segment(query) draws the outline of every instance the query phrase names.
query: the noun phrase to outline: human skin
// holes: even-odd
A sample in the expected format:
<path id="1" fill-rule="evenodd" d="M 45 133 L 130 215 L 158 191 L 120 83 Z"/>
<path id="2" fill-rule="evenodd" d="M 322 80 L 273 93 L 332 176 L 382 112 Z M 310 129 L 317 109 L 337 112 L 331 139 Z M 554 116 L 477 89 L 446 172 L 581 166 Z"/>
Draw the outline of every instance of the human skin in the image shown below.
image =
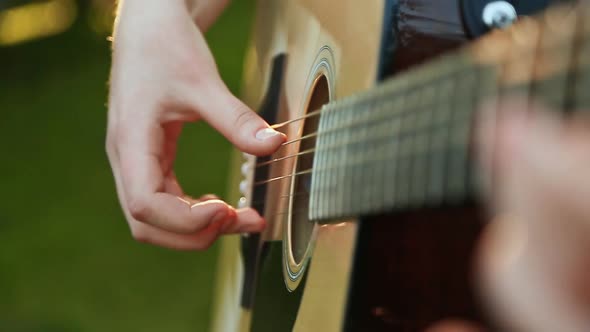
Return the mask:
<path id="1" fill-rule="evenodd" d="M 227 5 L 227 1 L 143 0 L 127 0 L 120 3 L 114 31 L 106 149 L 115 179 L 119 200 L 133 236 L 138 241 L 179 250 L 202 250 L 207 248 L 222 234 L 262 231 L 265 220 L 252 208 L 236 209 L 211 194 L 195 199 L 185 194 L 174 173 L 174 163 L 178 138 L 185 122 L 206 121 L 242 151 L 256 155 L 267 155 L 276 150 L 287 137 L 278 133 L 230 92 L 220 77 L 215 62 L 204 38 L 203 34 Z"/>
<path id="2" fill-rule="evenodd" d="M 261 231 L 264 226 L 264 219 L 252 209 L 235 209 L 210 194 L 195 200 L 185 195 L 173 172 L 177 140 L 184 123 L 205 120 L 242 150 L 255 155 L 271 154 L 285 139 L 229 92 L 219 76 L 214 60 L 202 35 L 227 5 L 227 1 L 127 0 L 120 5 L 114 36 L 106 149 L 113 170 L 120 202 L 133 236 L 138 241 L 180 250 L 204 250 L 223 234 Z M 491 221 L 482 237 L 477 261 L 480 285 L 490 311 L 508 330 L 527 331 L 586 331 L 590 314 L 590 286 L 585 277 L 590 271 L 590 204 L 586 201 L 590 194 L 590 128 L 588 119 L 558 119 L 542 106 L 513 100 L 501 103 L 501 108 L 482 112 L 477 145 L 484 173 L 492 173 L 495 180 L 489 196 Z M 456 327 L 460 322 L 445 322 L 439 328 Z M 486 114 L 493 114 L 495 118 L 486 120 Z"/>
<path id="3" fill-rule="evenodd" d="M 587 112 L 580 111 L 570 118 L 563 118 L 541 105 L 516 99 L 504 101 L 501 108 L 484 110 L 479 130 L 479 153 L 484 171 L 493 173 L 494 182 L 489 191 L 489 214 L 492 220 L 487 226 L 480 241 L 477 259 L 479 286 L 489 312 L 506 331 L 548 332 L 552 331 L 575 332 L 589 331 L 590 325 L 590 205 L 588 201 L 590 197 L 590 119 Z M 488 118 L 493 113 L 495 120 Z"/>
<path id="4" fill-rule="evenodd" d="M 540 104 L 516 97 L 487 105 L 481 110 L 476 129 L 476 149 L 482 173 L 493 179 L 485 189 L 487 198 L 486 203 L 490 220 L 485 227 L 475 256 L 476 280 L 486 312 L 503 331 L 536 332 L 586 332 L 590 326 L 590 222 L 590 178 L 587 173 L 590 168 L 590 118 L 583 111 L 570 118 L 564 118 Z M 447 319 L 432 325 L 426 332 L 479 332 L 485 330 L 476 324 L 458 319 Z"/>

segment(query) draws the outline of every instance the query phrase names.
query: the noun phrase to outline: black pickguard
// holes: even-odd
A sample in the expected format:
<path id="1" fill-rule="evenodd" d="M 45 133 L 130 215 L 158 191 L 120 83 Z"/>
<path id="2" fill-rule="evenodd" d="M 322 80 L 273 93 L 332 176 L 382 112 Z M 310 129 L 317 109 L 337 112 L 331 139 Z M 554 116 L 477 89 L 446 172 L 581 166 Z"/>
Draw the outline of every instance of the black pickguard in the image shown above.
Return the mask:
<path id="1" fill-rule="evenodd" d="M 294 324 L 304 287 L 305 278 L 296 292 L 288 292 L 283 280 L 282 261 L 282 243 L 278 241 L 260 243 L 260 235 L 252 234 L 247 237 L 243 236 L 241 242 L 245 273 L 241 302 L 242 308 L 252 310 L 251 330 L 258 332 L 290 331 Z M 287 58 L 285 54 L 279 54 L 273 59 L 270 83 L 259 113 L 268 123 L 276 123 L 278 111 L 281 104 L 281 98 L 284 70 Z M 252 198 L 253 202 L 263 202 L 252 205 L 261 215 L 264 214 L 267 185 L 255 186 Z M 255 174 L 255 181 L 267 180 L 269 167 L 261 167 Z M 271 157 L 258 157 L 257 162 L 267 162 Z"/>

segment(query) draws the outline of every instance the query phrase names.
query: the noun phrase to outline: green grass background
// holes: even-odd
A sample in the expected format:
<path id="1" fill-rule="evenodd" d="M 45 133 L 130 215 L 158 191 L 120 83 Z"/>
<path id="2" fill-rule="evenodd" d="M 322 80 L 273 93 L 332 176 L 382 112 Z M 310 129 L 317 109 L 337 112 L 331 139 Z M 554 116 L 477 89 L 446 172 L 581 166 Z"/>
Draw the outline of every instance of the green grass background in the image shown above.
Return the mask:
<path id="1" fill-rule="evenodd" d="M 216 246 L 204 253 L 181 253 L 139 244 L 132 240 L 117 202 L 113 180 L 104 150 L 107 86 L 110 52 L 106 37 L 90 29 L 91 8 L 81 1 L 81 13 L 74 27 L 61 35 L 16 46 L 0 48 L 0 331 L 206 331 L 210 320 L 216 252 Z M 204 124 L 188 125 L 181 139 L 177 168 L 178 175 L 187 192 L 196 195 L 208 192 L 224 194 L 227 174 L 230 144 Z M 248 42 L 254 1 L 239 0 L 234 2 L 207 36 L 223 77 L 234 92 L 238 92 L 244 49 Z"/>

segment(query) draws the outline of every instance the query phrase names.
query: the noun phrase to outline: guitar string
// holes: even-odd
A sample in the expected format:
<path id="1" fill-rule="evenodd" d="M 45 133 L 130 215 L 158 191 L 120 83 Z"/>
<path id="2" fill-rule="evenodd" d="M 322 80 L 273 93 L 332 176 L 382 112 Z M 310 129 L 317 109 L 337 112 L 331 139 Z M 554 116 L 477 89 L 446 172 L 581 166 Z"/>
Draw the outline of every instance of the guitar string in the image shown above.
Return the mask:
<path id="1" fill-rule="evenodd" d="M 377 158 L 369 158 L 359 159 L 353 162 L 342 164 L 337 164 L 327 167 L 316 169 L 313 167 L 300 171 L 293 173 L 272 178 L 265 180 L 254 182 L 253 187 L 256 187 L 270 183 L 278 181 L 283 180 L 302 175 L 310 174 L 313 172 L 317 173 L 336 170 L 337 169 L 342 169 L 343 167 L 347 167 L 356 166 L 364 164 L 385 161 L 390 161 L 390 158 L 395 157 L 399 157 L 406 158 L 415 156 L 415 154 L 406 151 L 405 153 L 398 153 L 397 150 L 395 154 L 382 155 Z M 451 142 L 448 144 L 454 144 L 446 146 L 447 149 L 451 149 L 458 146 L 465 149 L 465 145 L 461 142 Z M 468 144 L 468 142 L 464 144 Z"/>
<path id="2" fill-rule="evenodd" d="M 414 107 L 406 107 L 401 111 L 395 107 L 401 105 L 391 101 L 380 107 L 382 108 L 391 107 L 394 111 L 384 113 L 383 116 L 375 117 L 363 116 L 348 122 L 343 125 L 331 128 L 320 132 L 316 131 L 298 138 L 292 139 L 282 144 L 281 148 L 287 145 L 333 132 L 339 130 L 360 125 L 374 123 L 386 119 L 399 119 L 408 114 L 416 115 L 415 109 L 428 109 L 433 105 L 411 105 Z M 386 135 L 380 135 L 376 137 L 368 137 L 364 139 L 348 141 L 338 144 L 317 148 L 308 149 L 297 153 L 277 158 L 256 164 L 255 168 L 267 166 L 292 158 L 309 154 L 319 150 L 330 149 L 351 144 L 373 140 L 377 138 L 391 138 L 398 137 L 404 134 L 408 129 L 401 128 L 401 130 L 392 135 L 389 133 Z M 267 184 L 278 181 L 287 179 L 298 176 L 312 173 L 313 167 L 308 169 L 294 173 L 260 181 L 254 183 L 254 187 Z M 315 116 L 319 115 L 323 112 L 336 110 L 339 108 L 324 108 L 309 113 L 305 116 L 287 121 L 271 126 L 276 129 Z M 279 199 L 289 198 L 298 195 L 304 195 L 308 200 L 311 193 L 305 192 L 300 192 L 290 195 L 281 195 Z M 297 211 L 283 211 L 265 217 L 270 218 L 283 214 L 297 214 Z M 263 205 L 266 201 L 255 201 L 251 203 L 252 207 Z M 325 168 L 316 170 L 316 172 L 336 169 L 338 167 L 327 167 Z M 346 166 L 351 166 L 355 164 L 360 164 L 368 162 L 370 160 L 361 160 L 361 162 L 350 163 Z M 390 158 L 378 158 L 375 160 L 387 160 Z M 453 114 L 449 113 L 447 119 L 451 119 Z M 306 208 L 299 212 L 308 212 Z M 367 105 L 360 104 L 359 107 L 363 107 Z M 445 101 L 449 104 L 448 101 L 445 97 Z M 398 154 L 396 152 L 392 157 Z M 372 99 L 371 103 L 375 102 Z M 366 111 L 363 115 L 367 114 Z"/>
<path id="3" fill-rule="evenodd" d="M 321 136 L 339 130 L 360 125 L 374 123 L 386 119 L 394 119 L 398 118 L 398 121 L 407 114 L 416 115 L 415 109 L 430 109 L 432 105 L 430 104 L 425 105 L 415 104 L 410 107 L 405 107 L 400 112 L 399 108 L 400 104 L 391 99 L 379 108 L 384 108 L 391 107 L 393 111 L 384 113 L 380 116 L 371 118 L 366 111 L 360 114 L 365 115 L 347 122 L 345 124 L 325 130 L 321 132 L 316 131 L 294 139 L 289 140 L 282 144 L 280 148 L 294 143 Z M 256 164 L 255 168 L 265 167 L 288 159 L 310 154 L 320 150 L 327 150 L 351 144 L 369 141 L 382 138 L 391 138 L 398 137 L 404 134 L 408 129 L 400 128 L 403 129 L 392 135 L 390 133 L 373 137 L 367 137 L 363 139 L 347 141 L 319 148 L 312 148 L 289 155 L 262 162 Z M 309 118 L 317 116 L 330 111 L 339 110 L 336 107 L 332 108 L 323 107 L 323 108 L 313 111 L 301 117 L 270 126 L 274 129 L 278 129 L 290 124 Z M 312 173 L 313 167 L 305 170 L 293 173 L 255 182 L 253 186 L 255 187 L 298 176 Z M 379 94 L 383 97 L 391 97 L 403 92 L 402 90 L 388 94 Z M 346 166 L 351 166 L 355 164 L 360 164 L 368 162 L 370 160 L 361 160 L 360 162 L 350 163 Z M 315 171 L 326 171 L 338 168 L 333 166 L 317 170 Z M 367 107 L 363 103 L 359 103 L 357 107 Z M 284 198 L 294 196 L 295 195 L 284 195 L 279 198 Z M 250 204 L 253 206 L 262 203 L 257 201 Z M 387 160 L 390 158 L 376 158 L 376 160 Z M 450 104 L 448 99 L 444 97 L 446 104 Z M 448 113 L 448 119 L 452 118 L 452 114 Z M 369 100 L 372 105 L 376 100 Z M 439 99 L 437 104 L 440 105 Z"/>
<path id="4" fill-rule="evenodd" d="M 313 166 L 311 168 L 301 171 L 281 176 L 255 182 L 254 181 L 253 187 L 255 187 L 273 182 L 290 178 L 295 176 L 307 174 L 311 174 L 313 170 Z"/>
<path id="5" fill-rule="evenodd" d="M 330 112 L 339 109 L 336 107 L 327 107 L 325 106 L 344 103 L 345 105 L 356 98 L 362 100 L 363 97 L 373 97 L 369 101 L 374 103 L 374 97 L 385 97 L 399 95 L 403 95 L 417 86 L 415 85 L 423 85 L 425 82 L 417 81 L 412 82 L 406 82 L 406 84 L 402 85 L 403 89 L 396 91 L 387 91 L 387 86 L 382 87 L 383 90 L 378 90 L 371 92 L 354 95 L 342 100 L 334 101 L 324 105 L 322 108 L 314 110 L 305 114 L 305 115 L 298 118 L 292 119 L 269 126 L 274 129 L 278 129 L 295 122 L 319 115 L 323 113 Z M 409 79 L 403 76 L 398 78 L 390 83 L 395 86 L 395 82 L 399 82 L 403 79 Z M 287 145 L 290 141 L 282 144 Z"/>
<path id="6" fill-rule="evenodd" d="M 278 129 L 292 123 L 311 117 L 318 115 L 324 112 L 336 110 L 338 108 L 330 108 L 322 107 L 324 108 L 317 109 L 311 112 L 309 112 L 305 115 L 298 118 L 292 119 L 283 122 L 269 126 L 274 129 Z M 394 91 L 393 94 L 402 93 L 411 90 L 413 84 L 408 84 L 410 85 L 404 86 L 404 91 Z M 576 36 L 576 39 L 580 39 L 583 41 L 586 34 L 581 35 L 583 36 Z M 385 91 L 380 91 L 379 95 L 384 96 L 382 95 L 387 95 L 387 92 L 383 93 Z M 334 102 L 327 104 L 328 105 L 334 104 Z M 398 80 L 402 79 L 404 77 L 400 77 Z M 415 83 L 420 83 L 418 82 L 412 82 Z M 290 142 L 287 142 L 283 145 Z M 362 94 L 361 97 L 362 99 Z"/>
<path id="7" fill-rule="evenodd" d="M 310 210 L 307 208 L 300 208 L 302 209 L 298 209 L 290 211 L 287 210 L 275 213 L 268 215 L 264 215 L 265 218 L 273 218 L 277 216 L 290 214 L 291 215 L 297 215 L 302 213 L 306 213 Z"/>
<path id="8" fill-rule="evenodd" d="M 362 139 L 339 142 L 339 143 L 316 148 L 309 149 L 295 154 L 275 159 L 266 163 L 270 164 L 282 161 L 286 159 L 310 154 L 319 151 L 331 150 L 353 144 L 361 143 L 378 140 L 399 138 L 401 140 L 407 133 L 403 131 L 397 131 L 399 132 L 389 133 L 389 132 L 384 135 L 378 135 Z M 255 182 L 254 187 L 281 180 L 294 176 L 307 174 L 313 172 L 313 166 L 311 168 L 297 172 L 268 179 Z M 389 154 L 385 156 L 386 158 L 363 159 L 359 161 L 342 165 L 336 165 L 332 167 L 320 169 L 315 171 L 323 171 L 335 169 L 342 166 L 349 166 L 367 162 L 380 161 L 386 161 L 393 157 L 400 156 L 399 153 Z M 449 140 L 446 144 L 444 148 L 449 149 L 456 147 L 456 143 L 462 143 L 463 142 L 455 142 L 451 141 L 449 136 Z M 415 153 L 408 151 L 401 155 L 403 157 L 413 156 Z M 420 136 L 417 134 L 412 136 L 413 138 Z M 464 147 L 464 145 L 460 144 L 459 147 Z M 452 124 L 455 126 L 458 124 Z"/>
<path id="9" fill-rule="evenodd" d="M 396 106 L 401 106 L 398 100 L 392 97 L 401 95 L 407 98 L 405 93 L 415 87 L 415 85 L 423 85 L 415 81 L 414 84 L 405 85 L 401 91 L 379 91 L 379 93 L 364 95 L 358 95 L 358 101 L 353 100 L 352 104 L 356 104 L 357 108 L 363 107 L 374 104 L 377 99 L 385 98 L 389 99 L 379 108 L 392 107 L 393 111 L 383 113 L 383 116 L 372 118 L 368 116 L 363 116 L 348 122 L 343 125 L 324 130 L 322 132 L 316 131 L 305 135 L 301 137 L 289 140 L 280 145 L 279 150 L 285 146 L 311 138 L 317 137 L 340 130 L 360 125 L 367 124 L 391 118 L 401 117 L 407 114 L 413 113 L 417 109 L 429 109 L 430 104 L 426 105 L 415 104 L 400 111 Z M 342 104 L 351 104 L 350 99 L 346 99 L 343 101 L 333 102 L 325 105 L 321 108 L 308 113 L 301 117 L 285 121 L 277 124 L 271 125 L 272 129 L 279 129 L 287 125 L 313 117 L 338 110 L 341 110 L 337 107 L 326 107 L 327 105 Z M 276 158 L 279 160 L 272 160 L 259 163 L 255 165 L 256 168 L 270 165 L 276 162 L 299 156 L 299 154 Z M 450 101 L 443 96 L 436 104 L 440 106 L 442 101 L 444 105 L 451 105 Z M 419 99 L 415 97 L 414 101 L 420 103 Z M 369 112 L 361 112 L 362 116 Z M 363 97 L 367 98 L 372 97 L 367 100 L 363 100 Z M 431 102 L 434 105 L 436 101 Z M 355 98 L 354 96 L 347 98 Z"/>
<path id="10" fill-rule="evenodd" d="M 406 108 L 402 111 L 396 111 L 385 113 L 385 116 L 375 117 L 371 118 L 365 117 L 360 118 L 355 121 L 350 121 L 343 125 L 327 129 L 321 132 L 317 131 L 306 135 L 299 138 L 293 139 L 282 144 L 281 148 L 285 145 L 315 137 L 319 137 L 339 130 L 353 127 L 359 125 L 371 124 L 383 120 L 399 118 L 403 117 L 409 114 L 416 115 L 415 111 L 428 110 L 428 107 L 418 108 L 412 107 L 414 108 Z M 258 163 L 254 166 L 257 168 L 271 165 L 271 164 L 302 155 L 301 152 L 290 155 L 284 156 L 268 161 Z M 356 142 L 352 141 L 349 143 L 357 143 L 364 142 L 363 139 Z M 448 113 L 450 119 L 452 114 Z M 432 106 L 430 105 L 420 105 L 423 106 Z"/>
<path id="11" fill-rule="evenodd" d="M 266 180 L 255 182 L 253 187 L 259 186 L 278 181 L 283 180 L 302 175 L 311 174 L 314 170 L 312 166 L 311 168 L 294 173 L 273 178 Z M 399 156 L 406 157 L 414 155 L 410 153 L 400 153 L 396 151 L 396 153 L 384 156 L 380 156 L 379 158 L 363 159 L 344 165 L 348 167 L 353 166 L 360 165 L 364 163 L 380 161 L 387 161 L 392 157 Z M 289 195 L 283 195 L 279 196 L 280 199 L 289 198 L 295 196 L 302 195 L 309 199 L 310 193 L 308 192 L 300 192 Z M 317 169 L 314 172 L 321 172 L 330 171 L 342 167 L 342 165 L 332 165 L 334 166 Z M 382 138 L 389 138 L 400 137 L 402 133 L 399 132 L 393 135 L 381 135 Z M 251 203 L 252 208 L 266 203 L 264 201 L 255 201 Z M 344 142 L 344 144 L 336 144 L 327 147 L 332 148 L 341 145 L 346 145 L 350 143 L 355 143 L 355 140 L 350 142 Z M 288 211 L 284 211 L 266 217 L 273 217 L 277 215 L 291 213 Z M 447 148 L 451 148 L 450 144 Z M 311 150 L 306 153 L 312 152 Z"/>
<path id="12" fill-rule="evenodd" d="M 306 170 L 291 174 L 270 179 L 269 180 L 256 182 L 255 185 L 261 185 L 273 182 L 290 178 L 294 176 L 309 174 L 313 171 L 313 167 Z M 297 192 L 297 193 L 286 195 L 282 195 L 277 198 L 282 199 L 298 196 L 302 196 L 308 200 L 310 196 L 310 192 Z M 350 163 L 344 166 L 350 166 L 363 163 L 376 161 L 383 160 L 389 160 L 386 158 L 375 158 L 371 160 L 360 160 L 360 162 Z M 297 210 L 291 211 L 287 210 L 267 216 L 265 217 L 270 218 L 283 214 L 288 214 L 290 213 L 294 215 L 297 214 Z M 253 201 L 250 206 L 253 207 L 257 207 L 264 206 L 265 200 L 261 200 L 259 201 Z M 341 165 L 335 165 L 335 167 L 328 167 L 316 170 L 317 172 L 331 170 L 338 168 Z M 302 211 L 299 212 L 303 212 L 308 211 L 307 208 Z M 393 137 L 396 135 L 392 135 L 389 137 Z M 396 154 L 392 155 L 395 156 Z"/>
<path id="13" fill-rule="evenodd" d="M 339 130 L 359 125 L 373 123 L 385 119 L 394 118 L 399 118 L 411 113 L 418 105 L 411 105 L 414 107 L 405 107 L 401 112 L 394 108 L 394 112 L 388 112 L 381 116 L 376 118 L 372 118 L 365 116 L 349 121 L 343 125 L 339 126 L 320 132 L 316 131 L 294 139 L 289 140 L 282 144 L 280 149 L 288 145 L 333 132 Z M 275 129 L 279 129 L 293 123 L 317 116 L 330 111 L 339 110 L 336 107 L 332 108 L 325 107 L 308 113 L 304 116 L 272 125 L 271 128 Z M 319 150 L 315 148 L 312 148 L 293 154 L 258 163 L 254 166 L 257 168 L 268 166 L 292 158 L 309 154 Z M 255 182 L 254 187 L 274 182 L 291 178 L 295 176 L 309 174 L 313 171 L 313 167 L 308 169 L 294 173 L 281 176 L 266 180 Z M 320 148 L 321 150 L 334 148 L 351 144 L 367 141 L 363 140 L 351 141 L 332 145 Z M 300 192 L 288 195 L 281 195 L 278 199 L 284 199 L 299 195 L 303 195 L 309 199 L 309 192 Z M 272 217 L 283 214 L 291 213 L 295 214 L 298 211 L 284 211 L 265 217 Z M 250 206 L 254 207 L 266 203 L 263 201 L 253 201 Z M 381 94 L 382 98 L 386 96 L 391 97 L 403 92 L 403 90 L 386 95 Z M 392 135 L 386 135 L 382 138 L 392 138 L 404 133 L 403 131 Z M 397 106 L 393 100 L 380 107 Z M 325 171 L 335 169 L 335 166 L 317 170 L 315 171 Z M 351 163 L 347 165 L 360 164 L 369 160 L 365 160 L 360 163 Z M 358 107 L 366 107 L 361 102 Z M 307 212 L 307 208 L 300 212 Z M 425 105 L 419 105 L 426 109 Z M 370 103 L 374 103 L 373 99 Z M 361 115 L 367 114 L 366 112 Z"/>
<path id="14" fill-rule="evenodd" d="M 374 123 L 382 120 L 393 119 L 397 118 L 398 124 L 408 114 L 416 116 L 416 110 L 430 110 L 435 103 L 440 106 L 441 102 L 440 98 L 436 98 L 437 100 L 427 104 L 419 103 L 411 105 L 411 107 L 404 107 L 403 110 L 399 110 L 400 103 L 396 102 L 391 99 L 379 108 L 393 108 L 393 111 L 385 112 L 380 116 L 371 118 L 366 112 L 363 112 L 361 117 L 348 121 L 343 125 L 334 127 L 320 132 L 317 131 L 289 141 L 285 142 L 282 146 L 305 140 L 311 138 L 317 137 L 342 129 L 352 127 L 359 125 Z M 280 157 L 256 164 L 255 168 L 267 166 L 292 158 L 310 154 L 320 150 L 328 150 L 352 144 L 372 141 L 379 139 L 401 137 L 408 133 L 410 128 L 404 128 L 400 124 L 400 129 L 392 133 L 387 131 L 386 135 L 381 135 L 360 139 L 341 142 L 331 145 L 318 148 L 312 148 L 289 155 Z M 255 182 L 252 187 L 264 185 L 274 182 L 287 179 L 298 176 L 312 173 L 315 169 L 311 168 L 305 170 L 293 173 Z M 332 111 L 339 108 L 323 108 L 312 112 L 303 117 L 291 120 L 275 125 L 274 128 L 279 128 L 292 123 L 314 116 L 320 115 L 322 111 Z M 377 161 L 386 161 L 393 157 L 401 155 L 396 152 L 395 154 L 386 156 L 386 158 L 371 158 Z M 334 165 L 334 166 L 316 170 L 316 172 L 334 170 L 342 165 Z M 372 160 L 360 160 L 360 162 L 350 163 L 344 166 L 352 166 L 357 164 L 361 164 L 374 161 Z M 453 111 L 446 114 L 446 120 L 453 119 Z M 420 135 L 415 130 L 422 127 L 414 126 L 411 131 L 416 135 Z M 445 104 L 451 104 L 448 99 L 443 97 Z M 391 94 L 380 95 L 390 97 L 398 93 Z M 360 104 L 360 108 L 367 105 Z M 406 157 L 410 154 L 406 153 L 404 154 Z M 371 100 L 372 105 L 375 100 Z"/>
<path id="15" fill-rule="evenodd" d="M 276 130 L 277 129 L 281 128 L 289 124 L 303 120 L 307 118 L 319 115 L 325 109 L 321 108 L 315 110 L 311 112 L 306 113 L 306 115 L 302 116 L 301 117 L 289 120 L 279 123 L 270 126 L 271 128 Z"/>
<path id="16" fill-rule="evenodd" d="M 402 95 L 406 92 L 411 90 L 416 87 L 413 85 L 421 85 L 421 82 L 413 82 L 414 84 L 408 84 L 403 86 L 404 89 L 400 91 L 376 91 L 365 93 L 361 93 L 354 95 L 348 97 L 344 99 L 330 102 L 326 104 L 320 108 L 307 113 L 303 116 L 269 126 L 274 129 L 278 129 L 290 124 L 296 122 L 312 117 L 325 113 L 334 111 L 339 109 L 336 107 L 326 107 L 336 104 L 348 104 L 352 100 L 354 103 L 354 99 L 360 99 L 370 97 L 369 102 L 374 103 L 374 96 L 381 97 L 389 97 L 397 95 Z M 399 81 L 403 78 L 399 78 L 395 81 Z M 386 90 L 386 86 L 381 88 Z M 285 145 L 289 142 L 285 142 L 284 145 Z"/>
<path id="17" fill-rule="evenodd" d="M 316 130 L 316 132 L 311 133 L 295 139 L 290 140 L 280 145 L 283 146 L 289 145 L 296 142 L 302 141 L 309 138 L 312 138 L 318 135 L 319 134 Z"/>
<path id="18" fill-rule="evenodd" d="M 343 125 L 329 129 L 320 133 L 318 131 L 293 139 L 287 141 L 281 145 L 281 148 L 285 146 L 339 130 L 359 125 L 376 122 L 385 118 L 391 118 L 392 112 L 388 112 L 385 117 L 370 118 L 362 117 L 354 121 L 350 121 Z M 257 168 L 268 166 L 292 158 L 309 154 L 315 152 L 317 148 L 313 148 L 289 155 L 258 163 L 254 166 Z M 319 115 L 323 112 L 325 113 L 329 111 L 337 110 L 337 108 L 323 108 L 309 113 L 304 116 L 277 124 L 270 126 L 274 129 L 278 129 L 290 124 Z M 269 183 L 287 179 L 300 175 L 309 174 L 313 171 L 313 167 L 306 170 L 281 176 L 266 180 L 255 182 L 253 186 L 265 185 Z M 279 196 L 279 199 L 283 199 L 298 196 L 303 196 L 309 200 L 310 192 L 299 192 L 292 194 Z M 320 150 L 334 148 L 347 145 L 355 142 L 355 141 L 339 143 L 324 147 Z M 394 112 L 395 117 L 400 117 L 412 111 L 406 107 L 405 111 L 399 112 Z M 250 204 L 251 208 L 264 204 L 266 201 L 255 201 Z M 284 211 L 266 217 L 273 217 L 277 215 L 290 213 L 288 211 Z M 397 135 L 387 135 L 386 138 L 394 137 Z M 389 102 L 384 107 L 390 106 L 393 103 Z M 334 167 L 322 169 L 329 170 L 334 169 Z M 367 140 L 357 140 L 356 142 L 362 142 Z M 365 106 L 361 104 L 360 107 Z"/>
<path id="19" fill-rule="evenodd" d="M 282 161 L 286 159 L 312 153 L 319 150 L 330 149 L 355 143 L 364 142 L 371 140 L 387 138 L 388 139 L 397 137 L 401 137 L 406 133 L 403 131 L 393 132 L 393 134 L 389 132 L 385 135 L 381 135 L 368 138 L 369 139 L 348 141 L 323 147 L 319 149 L 313 148 L 291 155 L 278 158 L 265 162 L 262 166 L 269 165 L 276 162 Z M 260 181 L 254 183 L 254 187 L 259 186 L 278 181 L 287 179 L 298 176 L 312 173 L 314 167 L 301 171 Z M 343 166 L 354 166 L 369 162 L 382 161 L 386 161 L 395 156 L 411 156 L 411 153 L 405 153 L 401 154 L 398 152 L 393 154 L 382 156 L 378 158 L 364 159 L 352 163 L 348 163 Z M 318 169 L 315 172 L 321 172 L 333 170 L 341 167 L 343 165 L 333 165 L 335 166 Z M 301 192 L 290 195 L 283 195 L 278 198 L 282 199 L 304 194 L 309 197 L 310 193 L 306 192 Z M 256 206 L 265 202 L 264 201 L 253 201 L 250 206 Z M 447 118 L 453 118 L 450 113 Z M 408 113 L 412 111 L 409 109 Z"/>
<path id="20" fill-rule="evenodd" d="M 282 195 L 278 196 L 277 199 L 287 199 L 293 197 L 309 197 L 310 195 L 310 193 L 309 192 L 305 192 L 301 191 L 303 192 L 297 192 L 292 194 Z M 255 206 L 260 205 L 266 203 L 266 200 L 260 200 L 256 201 L 250 202 L 251 206 Z"/>
<path id="21" fill-rule="evenodd" d="M 294 155 L 286 156 L 262 163 L 256 165 L 256 167 L 268 166 L 276 162 L 282 161 L 286 159 L 302 155 L 301 152 Z M 301 118 L 288 121 L 273 126 L 273 128 L 279 128 L 290 123 L 296 122 L 309 117 L 317 115 L 322 112 L 320 111 L 315 111 Z M 309 134 L 301 137 L 284 143 L 283 146 L 289 144 L 290 144 L 310 138 L 315 137 L 321 135 L 316 132 L 315 133 Z M 279 180 L 287 178 L 301 174 L 307 174 L 312 171 L 311 169 L 303 171 L 297 173 L 286 176 L 276 178 L 273 180 Z M 292 195 L 284 195 L 280 197 L 282 198 L 287 197 Z M 303 151 L 307 153 L 311 153 L 313 151 Z M 267 182 L 260 184 L 266 184 Z M 283 212 L 288 213 L 289 211 Z M 337 128 L 333 128 L 334 130 Z"/>
<path id="22" fill-rule="evenodd" d="M 259 181 L 254 183 L 254 187 L 259 186 L 278 181 L 283 180 L 302 175 L 310 174 L 314 171 L 313 167 L 305 170 L 290 174 L 273 178 L 267 180 Z M 382 161 L 386 161 L 390 159 L 390 157 L 401 156 L 409 157 L 413 155 L 410 153 L 402 153 L 401 155 L 399 152 L 391 155 L 381 156 L 379 158 L 363 159 L 359 159 L 358 161 L 346 164 L 347 167 L 359 165 L 370 162 Z M 283 195 L 279 196 L 279 199 L 283 199 L 301 195 L 308 199 L 311 194 L 310 192 L 298 192 L 293 194 L 287 195 Z M 315 172 L 322 172 L 334 170 L 342 167 L 342 165 L 332 165 L 334 166 L 317 169 L 316 168 Z M 255 201 L 251 203 L 251 207 L 256 207 L 265 203 L 265 201 Z M 285 211 L 274 215 L 266 216 L 268 217 L 272 217 L 276 215 L 289 213 L 289 211 Z M 392 138 L 398 135 L 387 135 L 383 137 Z"/>
<path id="23" fill-rule="evenodd" d="M 315 148 L 311 148 L 313 149 L 309 149 L 293 154 L 277 158 L 267 161 L 259 163 L 256 164 L 255 168 L 258 168 L 269 165 L 288 159 L 304 155 L 315 152 Z"/>

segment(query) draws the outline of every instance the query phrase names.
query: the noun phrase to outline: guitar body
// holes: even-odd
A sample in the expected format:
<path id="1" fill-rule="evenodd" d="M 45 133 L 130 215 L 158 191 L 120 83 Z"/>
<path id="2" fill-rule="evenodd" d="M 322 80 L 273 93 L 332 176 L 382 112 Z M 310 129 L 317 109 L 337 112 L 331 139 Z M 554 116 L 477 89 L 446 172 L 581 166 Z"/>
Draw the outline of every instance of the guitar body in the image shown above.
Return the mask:
<path id="1" fill-rule="evenodd" d="M 289 158 L 307 149 L 304 142 L 300 141 L 287 146 L 268 159 L 255 158 L 235 152 L 231 199 L 259 210 L 267 219 L 267 229 L 259 236 L 229 236 L 222 239 L 215 298 L 213 331 L 421 331 L 439 320 L 458 318 L 482 322 L 471 282 L 471 263 L 475 241 L 483 224 L 479 211 L 475 206 L 423 210 L 419 209 L 352 220 L 340 220 L 321 225 L 300 221 L 297 196 L 302 185 L 286 175 L 303 169 L 304 158 Z M 305 121 L 296 121 L 327 103 L 373 87 L 381 80 L 460 46 L 468 40 L 461 19 L 459 2 L 455 0 L 380 0 L 376 1 L 328 0 L 259 0 L 252 44 L 247 52 L 243 98 L 253 109 L 257 109 L 271 123 L 293 122 L 281 128 L 291 140 L 304 136 L 316 125 L 310 117 Z M 255 165 L 272 159 L 283 159 L 262 171 Z M 261 179 L 277 179 L 260 187 Z"/>
<path id="2" fill-rule="evenodd" d="M 265 116 L 270 123 L 276 123 L 303 116 L 306 112 L 313 84 L 319 74 L 313 67 L 324 59 L 330 63 L 330 99 L 348 95 L 371 87 L 377 82 L 380 57 L 384 2 L 376 1 L 362 4 L 357 1 L 264 1 L 258 1 L 252 44 L 247 52 L 242 99 L 255 110 L 263 109 L 269 95 L 278 95 L 279 100 Z M 245 274 L 245 267 L 240 246 L 242 240 L 238 235 L 222 238 L 218 270 L 215 316 L 213 331 L 342 331 L 344 322 L 343 317 L 346 309 L 358 227 L 356 220 L 344 221 L 341 225 L 317 227 L 312 260 L 303 283 L 292 293 L 286 288 L 283 271 L 282 252 L 286 215 L 278 212 L 288 208 L 286 200 L 272 200 L 272 197 L 287 196 L 290 190 L 289 181 L 268 189 L 276 191 L 269 195 L 268 211 L 264 211 L 268 227 L 261 237 L 266 252 L 258 269 L 254 300 L 251 306 L 242 303 Z M 238 171 L 244 159 L 240 153 L 236 153 L 232 188 L 237 189 L 244 176 Z M 295 137 L 302 128 L 300 123 L 289 127 L 288 137 Z M 273 72 L 281 71 L 282 78 L 271 84 Z M 357 15 L 368 18 L 362 23 L 356 20 Z M 233 198 L 237 202 L 241 194 L 235 191 Z M 294 167 L 288 163 L 282 166 L 286 169 Z M 273 169 L 279 175 L 283 170 Z M 283 152 L 291 154 L 293 150 Z"/>

